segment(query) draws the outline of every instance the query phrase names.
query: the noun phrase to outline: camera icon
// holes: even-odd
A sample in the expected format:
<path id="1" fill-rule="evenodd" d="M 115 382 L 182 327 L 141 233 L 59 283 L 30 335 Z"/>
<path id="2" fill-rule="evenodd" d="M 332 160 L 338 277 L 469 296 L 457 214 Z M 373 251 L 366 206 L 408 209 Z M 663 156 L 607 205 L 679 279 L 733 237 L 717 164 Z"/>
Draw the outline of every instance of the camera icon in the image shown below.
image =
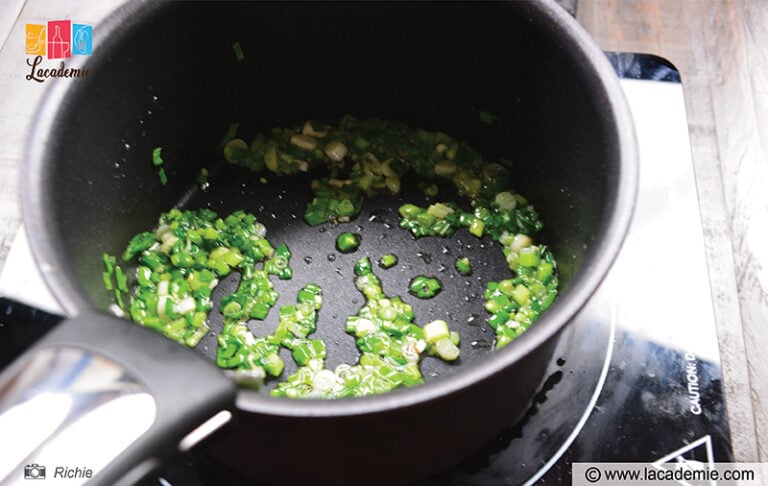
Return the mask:
<path id="1" fill-rule="evenodd" d="M 46 479 L 46 467 L 34 463 L 24 466 L 24 479 Z"/>

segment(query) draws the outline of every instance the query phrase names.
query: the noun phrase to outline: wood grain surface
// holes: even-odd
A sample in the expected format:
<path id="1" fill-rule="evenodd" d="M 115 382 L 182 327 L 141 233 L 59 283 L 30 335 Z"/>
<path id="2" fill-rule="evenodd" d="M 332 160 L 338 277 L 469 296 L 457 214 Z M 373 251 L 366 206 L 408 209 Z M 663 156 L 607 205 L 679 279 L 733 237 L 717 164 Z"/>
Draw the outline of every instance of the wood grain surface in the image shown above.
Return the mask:
<path id="1" fill-rule="evenodd" d="M 730 423 L 736 457 L 740 461 L 768 462 L 768 361 L 762 354 L 768 347 L 768 208 L 768 31 L 768 2 L 757 0 L 741 1 L 647 0 L 579 0 L 576 17 L 604 50 L 647 52 L 665 57 L 677 66 L 682 76 L 711 277 Z"/>

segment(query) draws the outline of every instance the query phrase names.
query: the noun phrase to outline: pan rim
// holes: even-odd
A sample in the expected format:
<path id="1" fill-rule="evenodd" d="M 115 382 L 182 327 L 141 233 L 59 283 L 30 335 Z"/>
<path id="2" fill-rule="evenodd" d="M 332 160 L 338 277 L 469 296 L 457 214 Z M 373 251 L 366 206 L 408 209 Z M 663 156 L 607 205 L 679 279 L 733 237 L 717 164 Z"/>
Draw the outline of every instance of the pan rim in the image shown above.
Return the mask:
<path id="1" fill-rule="evenodd" d="M 597 81 L 605 96 L 606 117 L 612 116 L 616 133 L 618 170 L 615 205 L 603 223 L 606 229 L 605 237 L 595 242 L 591 250 L 594 256 L 575 276 L 553 306 L 528 330 L 502 351 L 464 367 L 449 377 L 411 388 L 395 390 L 386 394 L 355 398 L 330 400 L 313 399 L 299 400 L 266 396 L 258 392 L 243 390 L 238 391 L 237 406 L 242 411 L 267 415 L 291 417 L 336 417 L 385 412 L 393 409 L 420 405 L 469 388 L 512 366 L 541 347 L 556 335 L 577 315 L 600 285 L 617 257 L 630 225 L 637 193 L 639 164 L 637 146 L 632 116 L 619 81 L 606 57 L 582 27 L 566 12 L 552 0 L 524 2 L 528 13 L 541 19 L 540 26 L 548 36 L 569 40 L 575 54 L 587 62 L 584 68 Z M 76 84 L 57 79 L 52 81 L 37 110 L 25 143 L 24 167 L 22 171 L 22 216 L 33 254 L 47 285 L 69 316 L 77 315 L 81 310 L 92 308 L 92 304 L 66 273 L 66 262 L 62 262 L 46 223 L 49 216 L 44 213 L 43 169 L 47 148 L 47 134 L 51 133 L 57 113 L 66 103 L 68 93 Z M 98 28 L 107 45 L 120 39 L 121 32 L 127 32 L 143 17 L 165 7 L 167 3 L 144 0 L 131 0 L 112 13 Z M 85 61 L 75 60 L 73 67 Z"/>

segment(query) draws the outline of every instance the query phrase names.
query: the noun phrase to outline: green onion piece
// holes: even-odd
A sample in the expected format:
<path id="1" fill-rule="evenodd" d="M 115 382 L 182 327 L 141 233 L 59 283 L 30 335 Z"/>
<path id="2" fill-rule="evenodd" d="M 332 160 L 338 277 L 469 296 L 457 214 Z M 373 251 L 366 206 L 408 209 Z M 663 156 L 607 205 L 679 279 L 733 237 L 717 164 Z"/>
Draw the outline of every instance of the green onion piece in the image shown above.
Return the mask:
<path id="1" fill-rule="evenodd" d="M 120 267 L 116 265 L 115 270 L 115 279 L 117 288 L 119 291 L 127 293 L 129 290 L 127 286 L 127 278 Z"/>
<path id="2" fill-rule="evenodd" d="M 119 289 L 115 289 L 115 299 L 117 304 L 120 309 L 124 311 L 125 309 L 125 305 L 124 301 L 123 296 Z"/>
<path id="3" fill-rule="evenodd" d="M 450 334 L 450 340 L 454 345 L 458 346 L 460 343 L 460 337 L 459 333 L 455 331 L 451 331 Z"/>
<path id="4" fill-rule="evenodd" d="M 431 322 L 424 326 L 424 331 L 425 341 L 428 343 L 435 343 L 439 340 L 446 338 L 450 338 L 450 332 L 448 326 L 446 322 L 442 320 L 436 320 Z"/>
<path id="5" fill-rule="evenodd" d="M 535 246 L 529 246 L 531 247 L 522 248 L 519 253 L 519 264 L 525 267 L 535 267 L 539 265 L 540 259 L 539 248 Z"/>
<path id="6" fill-rule="evenodd" d="M 505 191 L 496 194 L 494 201 L 499 208 L 504 211 L 509 211 L 515 209 L 517 201 L 513 194 L 509 192 Z"/>
<path id="7" fill-rule="evenodd" d="M 311 226 L 316 226 L 326 222 L 326 215 L 322 212 L 309 209 L 304 213 L 304 219 L 307 224 Z"/>
<path id="8" fill-rule="evenodd" d="M 104 252 L 102 259 L 105 270 L 103 273 L 103 279 L 105 286 L 108 291 L 113 291 L 115 287 L 112 281 L 115 271 L 115 264 L 116 258 L 105 253 Z"/>
<path id="9" fill-rule="evenodd" d="M 497 337 L 496 345 L 496 349 L 500 349 L 502 348 L 511 342 L 514 338 L 505 334 L 498 334 Z"/>
<path id="10" fill-rule="evenodd" d="M 105 270 L 111 274 L 114 270 L 114 266 L 116 261 L 116 258 L 106 253 L 104 253 L 102 257 L 103 262 L 104 264 Z"/>
<path id="11" fill-rule="evenodd" d="M 247 142 L 239 138 L 234 138 L 226 143 L 224 147 L 224 156 L 227 161 L 231 163 L 238 163 L 244 161 L 249 155 Z"/>
<path id="12" fill-rule="evenodd" d="M 264 368 L 270 375 L 275 376 L 279 376 L 282 372 L 284 370 L 285 364 L 281 358 L 277 354 L 273 353 L 268 355 L 265 359 Z"/>
<path id="13" fill-rule="evenodd" d="M 537 274 L 536 278 L 540 281 L 544 283 L 548 282 L 552 276 L 554 271 L 554 265 L 549 262 L 541 262 L 538 267 Z"/>
<path id="14" fill-rule="evenodd" d="M 152 156 L 152 161 L 155 166 L 159 166 L 163 164 L 163 160 L 161 156 L 162 147 L 157 147 L 153 149 Z"/>
<path id="15" fill-rule="evenodd" d="M 168 180 L 167 176 L 163 168 L 161 167 L 160 166 L 158 173 L 158 175 L 161 185 L 164 186 L 167 184 Z"/>
<path id="16" fill-rule="evenodd" d="M 336 241 L 336 247 L 340 252 L 345 253 L 350 253 L 358 249 L 361 241 L 360 235 L 354 234 L 350 232 L 344 232 L 339 235 Z"/>
<path id="17" fill-rule="evenodd" d="M 522 284 L 518 284 L 513 291 L 512 296 L 519 305 L 524 306 L 527 304 L 531 294 L 530 290 L 526 286 Z"/>
<path id="18" fill-rule="evenodd" d="M 371 274 L 371 269 L 372 271 L 370 259 L 367 257 L 363 257 L 355 264 L 354 271 L 355 275 L 362 276 Z"/>
<path id="19" fill-rule="evenodd" d="M 189 336 L 185 338 L 184 343 L 187 346 L 192 348 L 197 346 L 199 343 L 205 336 L 209 330 L 207 327 L 201 327 L 201 328 L 194 330 Z"/>
<path id="20" fill-rule="evenodd" d="M 386 254 L 381 257 L 378 263 L 381 268 L 387 269 L 392 267 L 396 265 L 398 261 L 397 255 L 391 254 Z"/>
<path id="21" fill-rule="evenodd" d="M 440 160 L 434 167 L 434 173 L 439 176 L 449 177 L 455 173 L 457 169 L 456 163 L 448 160 Z"/>
<path id="22" fill-rule="evenodd" d="M 420 298 L 430 298 L 438 294 L 442 288 L 441 282 L 433 277 L 422 276 L 413 277 L 409 285 L 409 292 L 414 295 Z"/>
<path id="23" fill-rule="evenodd" d="M 423 212 L 424 210 L 412 204 L 405 204 L 399 207 L 399 214 L 404 218 L 412 219 L 416 218 L 419 214 Z"/>
<path id="24" fill-rule="evenodd" d="M 455 263 L 455 267 L 460 274 L 466 276 L 471 275 L 472 269 L 470 261 L 468 257 L 459 257 Z"/>
<path id="25" fill-rule="evenodd" d="M 112 291 L 114 290 L 114 286 L 112 282 L 112 274 L 109 272 L 105 271 L 104 273 L 103 271 L 103 281 L 105 285 L 105 287 L 108 291 Z"/>
<path id="26" fill-rule="evenodd" d="M 439 219 L 443 219 L 450 214 L 454 213 L 454 209 L 442 203 L 436 203 L 429 206 L 427 210 L 427 213 Z"/>
<path id="27" fill-rule="evenodd" d="M 275 250 L 275 254 L 279 256 L 283 257 L 286 259 L 290 259 L 292 255 L 292 254 L 289 248 L 286 243 L 281 243 Z"/>
<path id="28" fill-rule="evenodd" d="M 125 251 L 122 257 L 124 261 L 130 260 L 137 254 L 151 247 L 157 240 L 155 232 L 142 232 L 133 237 Z"/>
<path id="29" fill-rule="evenodd" d="M 233 50 L 238 61 L 240 62 L 244 61 L 245 57 L 241 46 L 240 41 L 238 41 L 232 44 L 232 46 Z"/>
<path id="30" fill-rule="evenodd" d="M 511 301 L 507 296 L 503 295 L 498 295 L 488 300 L 486 300 L 485 307 L 487 311 L 493 314 L 506 309 L 510 307 Z"/>
<path id="31" fill-rule="evenodd" d="M 507 279 L 502 281 L 498 282 L 498 291 L 511 298 L 515 288 L 515 284 L 512 279 Z"/>
<path id="32" fill-rule="evenodd" d="M 353 203 L 349 199 L 341 200 L 335 210 L 335 213 L 339 216 L 351 216 L 356 213 L 356 209 Z"/>
<path id="33" fill-rule="evenodd" d="M 486 224 L 480 219 L 474 219 L 470 225 L 468 231 L 475 236 L 479 238 L 483 236 L 484 229 Z"/>
<path id="34" fill-rule="evenodd" d="M 446 361 L 454 361 L 458 358 L 460 353 L 458 347 L 452 342 L 450 338 L 446 337 L 441 339 L 435 343 L 435 350 L 437 355 L 442 359 Z"/>

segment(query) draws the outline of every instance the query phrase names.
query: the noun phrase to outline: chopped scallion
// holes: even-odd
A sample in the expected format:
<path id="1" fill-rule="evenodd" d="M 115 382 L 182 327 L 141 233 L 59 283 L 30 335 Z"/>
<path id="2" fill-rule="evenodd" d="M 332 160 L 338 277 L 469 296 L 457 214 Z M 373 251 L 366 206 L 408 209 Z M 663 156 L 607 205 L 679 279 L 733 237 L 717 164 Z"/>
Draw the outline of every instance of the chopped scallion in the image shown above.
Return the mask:
<path id="1" fill-rule="evenodd" d="M 163 160 L 161 155 L 162 149 L 162 147 L 157 147 L 153 149 L 152 156 L 152 161 L 155 166 L 159 166 L 163 164 Z"/>
<path id="2" fill-rule="evenodd" d="M 236 42 L 232 44 L 232 47 L 236 57 L 236 59 L 240 62 L 244 61 L 245 58 L 240 41 L 236 41 Z"/>
<path id="3" fill-rule="evenodd" d="M 345 253 L 350 253 L 358 249 L 361 241 L 361 236 L 350 232 L 344 232 L 339 235 L 336 241 L 336 247 L 340 252 Z"/>
<path id="4" fill-rule="evenodd" d="M 164 169 L 165 168 L 160 167 L 158 171 L 158 175 L 161 185 L 165 186 L 167 184 L 168 180 L 166 173 Z"/>

